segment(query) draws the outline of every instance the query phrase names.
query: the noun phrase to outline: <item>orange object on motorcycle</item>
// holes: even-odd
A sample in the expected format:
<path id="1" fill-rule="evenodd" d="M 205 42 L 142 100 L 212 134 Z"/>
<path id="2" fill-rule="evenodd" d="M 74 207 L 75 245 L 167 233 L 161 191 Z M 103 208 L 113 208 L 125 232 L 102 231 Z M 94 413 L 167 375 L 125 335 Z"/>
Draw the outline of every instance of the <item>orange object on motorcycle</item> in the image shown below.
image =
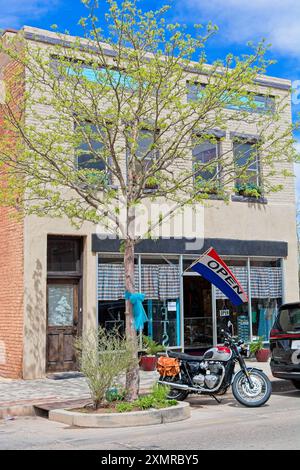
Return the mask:
<path id="1" fill-rule="evenodd" d="M 158 359 L 157 364 L 157 370 L 161 376 L 165 376 L 174 377 L 178 375 L 180 371 L 180 364 L 178 359 L 166 357 L 163 356 Z"/>

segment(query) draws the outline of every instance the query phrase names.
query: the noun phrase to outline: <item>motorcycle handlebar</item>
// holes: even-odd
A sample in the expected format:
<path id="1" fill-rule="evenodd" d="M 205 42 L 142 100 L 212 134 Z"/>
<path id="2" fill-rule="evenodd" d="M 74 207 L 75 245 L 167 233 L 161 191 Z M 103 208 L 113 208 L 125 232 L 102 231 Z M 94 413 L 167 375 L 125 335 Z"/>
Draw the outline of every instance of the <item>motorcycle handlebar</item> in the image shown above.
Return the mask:
<path id="1" fill-rule="evenodd" d="M 241 345 L 245 342 L 243 340 L 239 340 L 236 342 L 229 333 L 222 329 L 221 332 L 221 333 L 226 339 L 227 340 L 232 343 L 236 343 L 237 345 Z"/>

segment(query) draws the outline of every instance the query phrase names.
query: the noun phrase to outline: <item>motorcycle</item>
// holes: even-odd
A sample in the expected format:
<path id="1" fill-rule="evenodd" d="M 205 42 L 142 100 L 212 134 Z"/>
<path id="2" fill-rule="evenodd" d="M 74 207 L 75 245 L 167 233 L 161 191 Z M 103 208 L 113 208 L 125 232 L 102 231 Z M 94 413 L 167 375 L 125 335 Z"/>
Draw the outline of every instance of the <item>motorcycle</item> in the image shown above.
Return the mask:
<path id="1" fill-rule="evenodd" d="M 238 402 L 247 407 L 258 407 L 264 405 L 269 399 L 271 395 L 271 384 L 268 378 L 261 370 L 254 367 L 247 367 L 244 357 L 248 355 L 248 349 L 243 340 L 234 340 L 230 334 L 222 330 L 222 333 L 225 339 L 224 345 L 213 347 L 206 351 L 203 356 L 196 356 L 168 351 L 167 356 L 159 358 L 157 368 L 160 374 L 158 383 L 169 387 L 168 398 L 181 401 L 187 398 L 188 394 L 210 395 L 220 402 L 216 396 L 225 394 L 231 385 L 233 395 Z M 238 362 L 240 370 L 235 373 L 235 367 Z"/>

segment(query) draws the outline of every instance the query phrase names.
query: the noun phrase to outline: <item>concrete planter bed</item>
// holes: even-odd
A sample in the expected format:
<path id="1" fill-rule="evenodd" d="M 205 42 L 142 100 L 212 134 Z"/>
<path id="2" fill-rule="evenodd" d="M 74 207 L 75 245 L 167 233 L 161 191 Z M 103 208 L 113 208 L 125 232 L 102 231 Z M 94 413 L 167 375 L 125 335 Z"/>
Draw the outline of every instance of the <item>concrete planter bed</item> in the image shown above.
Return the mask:
<path id="1" fill-rule="evenodd" d="M 184 420 L 189 418 L 191 414 L 189 403 L 180 402 L 177 405 L 159 409 L 153 409 L 120 413 L 104 413 L 89 413 L 77 411 L 56 409 L 49 412 L 49 419 L 53 421 L 57 421 L 71 426 L 86 427 L 112 428 L 125 427 L 142 426 L 167 423 Z"/>

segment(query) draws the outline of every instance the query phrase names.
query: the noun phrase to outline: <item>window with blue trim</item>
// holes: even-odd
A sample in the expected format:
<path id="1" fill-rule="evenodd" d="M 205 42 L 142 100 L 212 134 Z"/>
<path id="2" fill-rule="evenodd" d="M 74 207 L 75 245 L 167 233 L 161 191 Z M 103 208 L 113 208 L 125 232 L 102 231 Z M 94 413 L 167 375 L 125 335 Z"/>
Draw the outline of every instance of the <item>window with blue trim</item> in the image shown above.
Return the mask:
<path id="1" fill-rule="evenodd" d="M 225 107 L 232 110 L 252 112 L 262 113 L 267 112 L 273 112 L 275 105 L 275 97 L 267 95 L 259 94 L 252 95 L 250 94 L 238 97 L 235 98 L 234 93 L 229 94 L 228 92 L 224 94 Z M 186 86 L 187 90 L 187 101 L 195 101 L 201 99 L 204 95 L 204 91 L 206 84 L 198 82 L 187 82 Z M 228 95 L 228 98 L 225 96 Z"/>

